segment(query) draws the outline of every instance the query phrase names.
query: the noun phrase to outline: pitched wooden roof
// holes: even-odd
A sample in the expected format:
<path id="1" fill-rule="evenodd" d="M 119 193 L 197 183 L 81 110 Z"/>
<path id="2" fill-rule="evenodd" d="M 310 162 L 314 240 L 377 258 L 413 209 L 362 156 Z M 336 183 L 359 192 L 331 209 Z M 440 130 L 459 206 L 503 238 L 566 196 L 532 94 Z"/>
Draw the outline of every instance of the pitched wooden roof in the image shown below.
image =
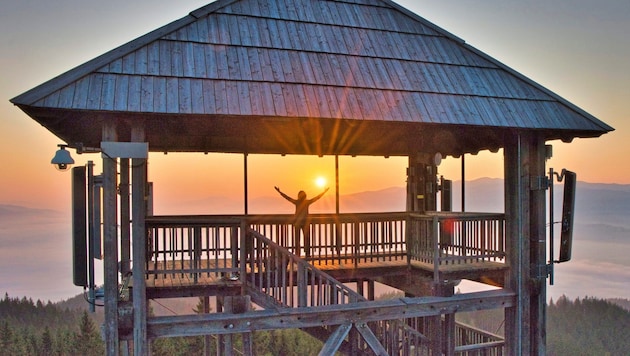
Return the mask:
<path id="1" fill-rule="evenodd" d="M 521 129 L 541 131 L 547 139 L 601 136 L 612 128 L 558 96 L 468 45 L 462 40 L 388 0 L 220 0 L 192 12 L 187 16 L 98 57 L 11 100 L 29 115 L 68 143 L 81 142 L 87 145 L 99 145 L 102 120 L 117 120 L 128 126 L 133 119 L 145 121 L 150 150 L 340 154 L 403 154 L 419 150 L 457 154 L 502 147 L 504 130 Z"/>

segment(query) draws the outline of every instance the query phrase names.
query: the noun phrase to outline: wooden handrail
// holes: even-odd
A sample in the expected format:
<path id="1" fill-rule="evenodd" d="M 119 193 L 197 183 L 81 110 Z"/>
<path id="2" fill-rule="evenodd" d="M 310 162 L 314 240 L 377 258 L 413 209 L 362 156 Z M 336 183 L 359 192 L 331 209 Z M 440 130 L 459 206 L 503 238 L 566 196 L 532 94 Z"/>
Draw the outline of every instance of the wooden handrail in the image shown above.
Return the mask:
<path id="1" fill-rule="evenodd" d="M 246 261 L 247 271 L 246 283 L 273 298 L 284 306 L 289 307 L 296 307 L 330 305 L 353 303 L 365 301 L 365 298 L 324 272 L 316 268 L 276 243 L 254 230 L 248 229 L 246 238 L 252 238 L 252 249 Z M 297 296 L 293 297 L 293 288 L 297 288 Z"/>
<path id="2" fill-rule="evenodd" d="M 246 220 L 246 225 L 277 244 L 313 263 L 343 263 L 357 266 L 361 263 L 382 260 L 398 260 L 419 261 L 433 266 L 434 277 L 438 279 L 440 266 L 490 261 L 503 262 L 505 255 L 505 214 L 489 213 L 429 212 L 424 214 L 400 213 L 321 214 L 314 214 L 309 217 L 310 249 L 301 249 L 305 242 L 301 233 L 293 228 L 293 216 L 288 214 L 272 215 L 207 215 L 185 216 L 147 216 L 146 224 L 149 235 L 147 239 L 152 244 L 148 249 L 148 256 L 153 263 L 147 266 L 148 273 L 159 273 L 161 267 L 173 272 L 179 272 L 187 268 L 193 273 L 202 271 L 222 273 L 235 272 L 236 266 L 211 267 L 184 266 L 184 258 L 201 261 L 205 257 L 228 256 L 234 263 L 239 259 L 238 232 L 242 229 L 241 224 Z M 233 229 L 229 239 L 222 240 L 213 245 L 207 236 L 225 235 L 224 229 Z M 163 261 L 170 261 L 171 265 L 159 265 Z"/>

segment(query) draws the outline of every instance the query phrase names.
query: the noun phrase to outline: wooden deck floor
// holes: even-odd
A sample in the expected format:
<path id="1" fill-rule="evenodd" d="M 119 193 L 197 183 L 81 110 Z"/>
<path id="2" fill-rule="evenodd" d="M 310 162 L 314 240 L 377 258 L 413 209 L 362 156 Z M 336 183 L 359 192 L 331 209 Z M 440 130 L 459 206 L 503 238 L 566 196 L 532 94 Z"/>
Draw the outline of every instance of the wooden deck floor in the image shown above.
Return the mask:
<path id="1" fill-rule="evenodd" d="M 166 267 L 169 272 L 156 274 L 156 268 L 152 265 L 146 279 L 147 293 L 150 296 L 166 297 L 171 296 L 192 296 L 201 295 L 236 294 L 240 292 L 241 284 L 240 280 L 231 280 L 229 273 L 218 272 L 216 261 L 203 260 L 198 263 L 198 272 L 191 273 L 190 261 L 181 261 L 160 263 L 160 268 Z M 413 261 L 409 264 L 406 257 L 401 256 L 397 258 L 373 258 L 357 262 L 349 260 L 330 259 L 311 261 L 312 265 L 341 281 L 346 282 L 385 276 L 394 277 L 399 276 L 418 275 L 419 278 L 432 279 L 434 275 L 434 268 L 432 264 Z M 469 279 L 496 286 L 501 286 L 504 281 L 504 274 L 507 269 L 506 264 L 494 262 L 475 262 L 444 265 L 440 267 L 440 277 L 445 280 L 462 279 Z M 231 260 L 219 262 L 223 270 L 232 268 Z"/>

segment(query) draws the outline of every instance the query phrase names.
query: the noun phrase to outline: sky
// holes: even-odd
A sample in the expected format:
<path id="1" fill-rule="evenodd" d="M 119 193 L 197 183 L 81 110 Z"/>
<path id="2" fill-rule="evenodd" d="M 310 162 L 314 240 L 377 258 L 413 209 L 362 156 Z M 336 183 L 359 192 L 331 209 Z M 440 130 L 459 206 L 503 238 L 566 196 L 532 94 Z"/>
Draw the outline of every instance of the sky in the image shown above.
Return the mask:
<path id="1" fill-rule="evenodd" d="M 628 99 L 630 95 L 630 44 L 626 36 L 630 31 L 630 2 L 626 0 L 529 0 L 399 0 L 399 4 L 463 39 L 468 43 L 551 90 L 613 127 L 616 131 L 595 139 L 577 139 L 569 144 L 553 141 L 554 157 L 547 163 L 557 170 L 564 168 L 577 172 L 579 181 L 630 184 L 630 128 Z M 10 103 L 10 99 L 72 68 L 183 16 L 207 3 L 203 0 L 174 1 L 162 0 L 111 0 L 107 2 L 92 0 L 11 0 L 3 3 L 0 13 L 0 147 L 2 167 L 0 171 L 0 203 L 47 209 L 70 213 L 70 175 L 53 170 L 50 160 L 61 141 Z M 166 206 L 174 201 L 190 201 L 214 194 L 243 197 L 243 155 L 155 153 L 150 156 L 149 177 L 155 184 L 156 207 Z M 334 187 L 334 157 L 272 156 L 249 155 L 248 162 L 250 197 L 274 195 L 273 187 L 277 185 L 292 196 L 302 189 L 312 196 L 323 188 L 315 185 L 315 178 L 325 176 L 329 186 Z M 340 157 L 340 193 L 345 194 L 405 185 L 406 158 Z M 466 157 L 466 179 L 485 177 L 501 178 L 503 174 L 502 154 L 483 153 Z M 455 181 L 461 178 L 460 160 L 447 157 L 438 172 Z M 71 152 L 78 165 L 90 160 L 101 161 L 98 155 L 77 155 Z"/>
<path id="2" fill-rule="evenodd" d="M 613 132 L 596 139 L 576 139 L 570 144 L 554 141 L 554 157 L 548 164 L 556 169 L 566 168 L 576 172 L 581 181 L 608 183 L 630 183 L 630 166 L 624 158 L 630 155 L 630 124 L 627 100 L 630 96 L 630 43 L 625 35 L 630 32 L 630 2 L 623 0 L 518 1 L 506 0 L 406 0 L 399 3 L 560 95 L 615 128 Z M 69 177 L 51 168 L 50 161 L 58 144 L 62 142 L 10 103 L 9 99 L 105 52 L 185 15 L 207 3 L 202 0 L 176 1 L 159 0 L 109 1 L 106 6 L 96 0 L 58 0 L 53 2 L 22 0 L 3 4 L 0 19 L 0 149 L 4 166 L 0 173 L 0 203 L 5 203 L 54 209 L 69 209 Z M 192 199 L 201 192 L 182 188 L 204 186 L 205 191 L 216 190 L 228 194 L 243 196 L 243 157 L 238 155 L 195 155 L 183 158 L 176 154 L 153 154 L 150 160 L 150 179 L 156 182 L 156 199 L 166 202 L 173 197 Z M 294 195 L 300 188 L 314 194 L 320 189 L 313 184 L 317 175 L 325 175 L 330 182 L 334 182 L 334 157 L 315 158 L 268 156 L 249 156 L 249 173 L 257 179 L 250 179 L 250 196 L 273 194 L 273 186 L 278 185 Z M 402 158 L 353 159 L 340 157 L 341 193 L 404 185 L 406 160 Z M 466 179 L 502 176 L 502 155 L 484 152 L 466 159 Z M 461 178 L 459 159 L 446 158 L 439 173 L 456 180 Z M 182 167 L 194 160 L 203 171 L 183 175 L 172 166 Z M 98 155 L 73 155 L 78 165 L 90 160 L 100 161 Z"/>

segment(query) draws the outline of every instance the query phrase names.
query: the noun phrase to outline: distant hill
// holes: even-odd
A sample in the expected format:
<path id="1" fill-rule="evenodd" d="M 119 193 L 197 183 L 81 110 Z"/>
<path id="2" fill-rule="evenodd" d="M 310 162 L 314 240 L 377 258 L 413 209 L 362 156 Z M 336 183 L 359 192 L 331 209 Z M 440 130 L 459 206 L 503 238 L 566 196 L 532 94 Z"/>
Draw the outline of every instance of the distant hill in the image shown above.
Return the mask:
<path id="1" fill-rule="evenodd" d="M 576 299 L 572 301 L 565 297 L 561 297 L 548 307 L 547 314 L 547 350 L 549 355 L 630 355 L 630 338 L 628 338 L 628 330 L 630 330 L 630 312 L 608 301 L 592 298 Z"/>
<path id="2" fill-rule="evenodd" d="M 69 217 L 65 217 L 63 213 L 55 210 L 33 208 L 14 205 L 4 204 L 0 204 L 0 222 L 7 222 L 10 220 L 16 220 L 14 219 L 22 220 L 31 218 L 44 219 L 69 219 Z"/>
<path id="3" fill-rule="evenodd" d="M 630 300 L 628 299 L 614 298 L 610 298 L 612 299 L 607 299 L 607 301 L 614 304 L 619 306 L 628 311 L 630 311 Z"/>
<path id="4" fill-rule="evenodd" d="M 630 244 L 630 185 L 585 183 L 578 182 L 576 199 L 575 238 L 572 262 L 556 266 L 556 285 L 549 289 L 550 297 L 566 294 L 572 297 L 593 296 L 604 298 L 630 298 L 627 286 L 630 285 L 630 260 L 627 256 Z M 7 292 L 13 295 L 31 295 L 36 298 L 58 301 L 75 293 L 80 289 L 71 284 L 71 235 L 70 216 L 66 213 L 50 210 L 0 204 L 0 292 Z M 392 187 L 384 189 L 340 196 L 340 209 L 341 213 L 358 212 L 393 212 L 405 210 L 406 187 Z M 156 206 L 156 214 L 243 214 L 244 205 L 239 197 L 211 196 L 164 206 Z M 466 182 L 466 211 L 489 212 L 503 212 L 503 179 L 483 178 Z M 249 209 L 252 214 L 273 213 L 292 214 L 293 206 L 277 195 L 270 194 L 266 196 L 249 198 Z M 312 206 L 311 212 L 315 213 L 335 211 L 334 193 L 330 192 Z M 461 210 L 461 182 L 456 180 L 453 184 L 453 206 L 455 211 Z M 562 183 L 556 183 L 556 222 L 560 216 L 562 198 Z"/>

